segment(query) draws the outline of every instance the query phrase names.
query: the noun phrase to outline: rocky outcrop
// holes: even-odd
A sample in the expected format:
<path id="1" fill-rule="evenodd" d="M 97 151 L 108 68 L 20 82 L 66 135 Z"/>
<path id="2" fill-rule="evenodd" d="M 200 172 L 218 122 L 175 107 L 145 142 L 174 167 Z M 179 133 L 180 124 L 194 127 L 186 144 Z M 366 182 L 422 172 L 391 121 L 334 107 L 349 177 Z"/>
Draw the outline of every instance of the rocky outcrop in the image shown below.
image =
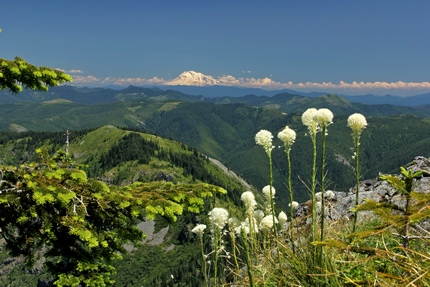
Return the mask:
<path id="1" fill-rule="evenodd" d="M 359 203 L 362 203 L 366 199 L 371 199 L 380 202 L 387 202 L 403 209 L 405 205 L 405 199 L 398 191 L 389 185 L 386 181 L 382 180 L 378 178 L 374 179 L 365 180 L 361 182 L 359 192 Z M 326 198 L 326 204 L 325 215 L 328 220 L 350 219 L 353 218 L 354 214 L 351 210 L 355 206 L 356 196 L 356 187 L 352 187 L 348 192 L 343 192 L 333 191 L 334 195 L 330 198 Z M 406 169 L 410 169 L 414 172 L 421 170 L 427 171 L 421 177 L 416 179 L 414 183 L 414 192 L 430 193 L 430 159 L 422 156 L 417 156 L 412 162 L 405 166 Z M 309 201 L 299 205 L 295 210 L 294 213 L 295 218 L 300 222 L 304 222 L 303 218 L 308 216 L 311 212 L 311 202 Z M 360 212 L 360 215 L 366 214 L 370 214 L 370 212 Z M 359 216 L 358 221 L 362 218 L 366 218 L 366 216 Z"/>

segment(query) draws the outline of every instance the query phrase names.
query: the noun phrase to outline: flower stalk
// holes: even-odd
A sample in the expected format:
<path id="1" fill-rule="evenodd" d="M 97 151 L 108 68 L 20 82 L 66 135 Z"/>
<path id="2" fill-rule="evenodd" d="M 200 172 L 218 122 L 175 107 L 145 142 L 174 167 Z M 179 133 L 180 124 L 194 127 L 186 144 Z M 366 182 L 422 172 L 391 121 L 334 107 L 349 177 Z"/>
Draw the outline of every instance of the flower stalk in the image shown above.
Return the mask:
<path id="1" fill-rule="evenodd" d="M 277 239 L 279 237 L 277 236 L 276 219 L 274 209 L 274 201 L 273 196 L 274 198 L 273 183 L 272 157 L 271 152 L 273 148 L 274 148 L 272 144 L 273 135 L 269 131 L 265 130 L 261 130 L 256 134 L 255 138 L 256 144 L 259 145 L 263 146 L 267 155 L 268 155 L 269 161 L 269 176 L 270 196 L 269 194 L 270 200 L 270 204 L 272 219 L 274 227 L 275 238 Z"/>
<path id="2" fill-rule="evenodd" d="M 327 130 L 328 126 L 332 123 L 333 117 L 333 113 L 329 109 L 324 108 L 317 110 L 316 119 L 318 124 L 321 128 L 322 141 L 321 146 L 321 180 L 320 184 L 321 188 L 321 199 L 320 234 L 320 241 L 324 241 L 325 209 L 325 188 L 326 190 L 325 181 L 326 175 L 325 171 L 326 159 L 326 138 L 328 134 Z M 322 267 L 323 257 L 323 246 L 320 246 L 319 255 L 319 263 Z"/>
<path id="3" fill-rule="evenodd" d="M 192 232 L 196 234 L 199 238 L 201 252 L 202 258 L 202 266 L 205 284 L 208 285 L 209 285 L 209 283 L 207 275 L 207 265 L 206 256 L 204 252 L 203 239 L 203 233 L 207 226 L 204 224 L 200 224 L 198 225 L 192 229 Z"/>
<path id="4" fill-rule="evenodd" d="M 317 143 L 316 136 L 319 129 L 318 123 L 316 119 L 317 110 L 315 108 L 311 108 L 307 110 L 302 114 L 302 123 L 308 127 L 309 134 L 311 138 L 313 146 L 313 159 L 312 163 L 311 184 L 311 190 L 312 212 L 312 229 L 310 241 L 314 241 L 316 238 L 316 200 L 315 196 L 316 182 L 316 172 L 317 150 Z"/>
<path id="5" fill-rule="evenodd" d="M 362 132 L 367 125 L 366 118 L 360 114 L 356 113 L 351 115 L 350 115 L 347 121 L 347 125 L 351 128 L 353 132 L 352 135 L 354 142 L 355 154 L 354 152 L 355 165 L 356 187 L 356 203 L 355 201 L 356 207 L 359 203 L 359 187 L 360 189 L 359 182 L 360 178 L 359 161 L 359 153 L 360 137 Z M 354 214 L 353 232 L 355 232 L 356 228 L 358 213 L 355 209 Z"/>
<path id="6" fill-rule="evenodd" d="M 229 215 L 227 210 L 223 208 L 219 208 L 215 207 L 209 213 L 209 218 L 211 226 L 212 240 L 212 246 L 214 254 L 214 260 L 213 258 L 214 266 L 214 286 L 218 286 L 218 261 L 219 255 L 223 250 L 225 246 L 222 246 L 222 242 L 223 228 L 227 223 Z"/>
<path id="7" fill-rule="evenodd" d="M 291 177 L 292 172 L 291 169 L 291 159 L 290 155 L 291 147 L 295 141 L 296 137 L 296 132 L 287 126 L 282 130 L 282 131 L 278 133 L 278 137 L 284 144 L 287 161 L 287 173 L 288 187 L 290 207 L 290 228 L 289 226 L 290 232 L 290 238 L 292 246 L 293 253 L 295 252 L 294 241 L 294 229 L 293 206 L 293 191 Z"/>

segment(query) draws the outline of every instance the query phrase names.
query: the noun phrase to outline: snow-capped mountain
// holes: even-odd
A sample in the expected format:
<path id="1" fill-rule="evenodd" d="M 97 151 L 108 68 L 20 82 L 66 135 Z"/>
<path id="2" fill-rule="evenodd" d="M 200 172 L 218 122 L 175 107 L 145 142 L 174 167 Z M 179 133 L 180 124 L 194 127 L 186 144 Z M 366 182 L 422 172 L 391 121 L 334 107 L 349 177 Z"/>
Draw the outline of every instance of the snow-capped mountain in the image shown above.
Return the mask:
<path id="1" fill-rule="evenodd" d="M 198 72 L 192 71 L 186 71 L 182 73 L 181 73 L 178 77 L 165 83 L 167 85 L 174 85 L 195 86 L 209 86 L 218 85 L 220 82 L 211 76 L 208 76 Z"/>

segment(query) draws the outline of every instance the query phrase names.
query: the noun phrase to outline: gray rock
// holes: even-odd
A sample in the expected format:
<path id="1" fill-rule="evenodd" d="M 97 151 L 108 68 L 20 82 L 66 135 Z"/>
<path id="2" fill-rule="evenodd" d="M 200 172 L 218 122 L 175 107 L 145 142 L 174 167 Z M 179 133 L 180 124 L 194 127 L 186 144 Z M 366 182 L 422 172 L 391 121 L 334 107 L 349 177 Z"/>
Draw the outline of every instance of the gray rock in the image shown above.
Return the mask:
<path id="1" fill-rule="evenodd" d="M 405 208 L 406 202 L 405 198 L 387 182 L 379 179 L 379 178 L 364 180 L 360 183 L 359 204 L 362 203 L 368 198 L 377 202 L 385 202 L 393 204 L 397 206 L 401 209 Z M 328 220 L 336 220 L 348 218 L 352 218 L 355 214 L 350 210 L 355 207 L 356 199 L 356 187 L 351 187 L 348 193 L 342 192 L 334 191 L 335 195 L 333 199 L 326 201 L 325 215 Z M 405 166 L 406 169 L 410 169 L 416 172 L 420 170 L 427 171 L 421 177 L 416 179 L 414 183 L 414 192 L 430 193 L 430 158 L 418 156 L 409 164 Z M 309 217 L 311 210 L 311 201 L 307 201 L 307 202 L 300 204 L 293 214 L 297 218 L 304 218 Z M 368 219 L 373 213 L 367 210 L 366 212 L 361 212 L 358 221 Z M 430 222 L 424 222 L 420 225 L 425 229 L 426 223 L 430 229 Z M 298 221 L 299 222 L 306 222 L 306 220 Z"/>

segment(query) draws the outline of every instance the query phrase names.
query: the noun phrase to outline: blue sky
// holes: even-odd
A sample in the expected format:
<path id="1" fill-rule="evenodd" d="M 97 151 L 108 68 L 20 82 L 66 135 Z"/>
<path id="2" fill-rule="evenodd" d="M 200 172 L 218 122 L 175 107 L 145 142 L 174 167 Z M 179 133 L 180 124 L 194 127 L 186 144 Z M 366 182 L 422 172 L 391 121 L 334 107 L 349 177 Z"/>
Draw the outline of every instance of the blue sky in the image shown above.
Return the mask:
<path id="1" fill-rule="evenodd" d="M 365 0 L 263 1 L 202 1 L 186 0 L 133 1 L 89 0 L 61 1 L 3 0 L 0 6 L 0 27 L 4 30 L 0 34 L 0 58 L 11 59 L 18 55 L 33 64 L 59 68 L 71 73 L 75 85 L 100 86 L 114 84 L 135 85 L 165 83 L 177 77 L 183 72 L 192 70 L 212 77 L 228 85 L 251 86 L 271 89 L 286 88 L 356 94 L 373 93 L 382 95 L 388 93 L 404 96 L 430 92 L 430 1 Z"/>

